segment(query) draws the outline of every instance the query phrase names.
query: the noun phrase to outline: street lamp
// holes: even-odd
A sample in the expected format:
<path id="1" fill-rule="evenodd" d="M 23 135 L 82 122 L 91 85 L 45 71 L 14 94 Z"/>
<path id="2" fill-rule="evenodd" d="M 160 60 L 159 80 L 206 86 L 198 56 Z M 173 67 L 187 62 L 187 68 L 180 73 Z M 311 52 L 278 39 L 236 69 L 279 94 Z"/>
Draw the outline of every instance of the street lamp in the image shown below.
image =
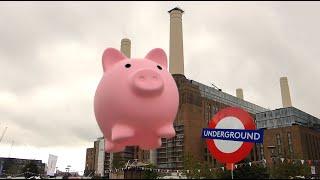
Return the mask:
<path id="1" fill-rule="evenodd" d="M 67 172 L 69 173 L 71 166 L 72 165 L 68 165 L 66 169 Z"/>
<path id="2" fill-rule="evenodd" d="M 277 156 L 275 154 L 275 150 L 276 146 L 270 145 L 272 146 L 267 146 L 268 150 L 269 148 L 270 156 L 273 166 L 275 163 L 275 159 Z"/>
<path id="3" fill-rule="evenodd" d="M 126 170 L 128 167 L 129 166 L 132 166 L 135 162 L 136 165 L 138 161 L 138 159 L 134 159 L 133 161 L 129 159 L 126 164 L 125 167 Z M 131 163 L 132 162 L 131 164 L 132 165 L 129 165 L 130 161 Z"/>
<path id="4" fill-rule="evenodd" d="M 274 168 L 275 162 L 275 158 L 278 157 L 274 154 L 276 153 L 274 152 L 276 147 L 272 145 L 271 146 L 267 146 L 268 150 L 269 150 L 270 156 L 272 162 L 271 165 L 272 163 L 272 168 Z M 271 169 L 270 167 L 270 175 L 272 179 L 272 174 Z"/>

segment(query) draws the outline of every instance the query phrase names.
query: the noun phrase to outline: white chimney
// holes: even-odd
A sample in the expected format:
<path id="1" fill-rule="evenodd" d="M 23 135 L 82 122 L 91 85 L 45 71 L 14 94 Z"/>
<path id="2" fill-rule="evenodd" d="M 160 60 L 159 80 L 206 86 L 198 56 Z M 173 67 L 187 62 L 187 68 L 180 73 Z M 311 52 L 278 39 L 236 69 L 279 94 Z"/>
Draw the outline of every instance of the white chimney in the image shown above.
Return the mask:
<path id="1" fill-rule="evenodd" d="M 292 105 L 290 94 L 289 88 L 288 81 L 287 77 L 281 77 L 280 80 L 280 86 L 281 90 L 282 102 L 284 108 L 287 107 L 291 107 Z"/>
<path id="2" fill-rule="evenodd" d="M 170 14 L 170 39 L 169 60 L 169 72 L 172 74 L 180 74 L 184 75 L 184 65 L 183 44 L 183 40 L 182 19 L 182 15 L 184 11 L 181 9 L 177 7 L 176 7 L 167 12 L 171 13 Z"/>
<path id="3" fill-rule="evenodd" d="M 237 89 L 236 90 L 236 97 L 238 97 L 240 99 L 244 99 L 243 94 L 243 89 L 239 88 Z"/>
<path id="4" fill-rule="evenodd" d="M 126 38 L 125 38 L 121 40 L 121 48 L 120 48 L 122 53 L 128 57 L 129 59 L 131 56 L 131 43 L 130 39 Z"/>

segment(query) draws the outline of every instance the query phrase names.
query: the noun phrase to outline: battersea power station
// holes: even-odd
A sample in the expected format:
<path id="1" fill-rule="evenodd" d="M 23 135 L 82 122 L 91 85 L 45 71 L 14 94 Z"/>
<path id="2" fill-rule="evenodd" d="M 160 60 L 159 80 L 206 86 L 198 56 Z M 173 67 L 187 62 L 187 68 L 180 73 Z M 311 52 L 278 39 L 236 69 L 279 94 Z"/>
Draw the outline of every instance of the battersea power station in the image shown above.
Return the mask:
<path id="1" fill-rule="evenodd" d="M 168 11 L 170 18 L 170 31 L 169 70 L 176 82 L 179 92 L 180 99 L 178 112 L 174 124 L 176 136 L 170 139 L 163 139 L 161 148 L 153 151 L 145 151 L 141 150 L 137 147 L 128 147 L 122 152 L 109 154 L 104 152 L 103 137 L 97 139 L 94 144 L 94 148 L 88 148 L 86 157 L 85 174 L 94 174 L 100 176 L 107 176 L 106 170 L 115 167 L 114 158 L 122 162 L 122 168 L 133 162 L 137 162 L 141 164 L 153 164 L 158 168 L 179 170 L 184 168 L 184 157 L 191 154 L 198 162 L 207 162 L 213 167 L 221 167 L 222 165 L 213 158 L 208 150 L 204 139 L 201 138 L 202 129 L 207 128 L 210 120 L 219 110 L 228 107 L 239 107 L 247 111 L 255 120 L 257 127 L 264 129 L 264 143 L 255 145 L 250 155 L 248 155 L 247 160 L 254 161 L 265 160 L 271 163 L 271 157 L 311 160 L 320 160 L 320 120 L 317 118 L 292 106 L 288 81 L 287 77 L 280 77 L 280 85 L 283 107 L 273 110 L 267 109 L 258 105 L 249 102 L 244 99 L 243 92 L 241 88 L 235 90 L 235 96 L 224 92 L 218 88 L 205 85 L 194 80 L 188 79 L 184 74 L 184 59 L 182 18 L 184 11 L 177 7 Z M 131 57 L 131 40 L 126 38 L 121 40 L 121 44 L 120 49 L 126 56 Z M 316 167 L 318 172 L 320 167 Z"/>

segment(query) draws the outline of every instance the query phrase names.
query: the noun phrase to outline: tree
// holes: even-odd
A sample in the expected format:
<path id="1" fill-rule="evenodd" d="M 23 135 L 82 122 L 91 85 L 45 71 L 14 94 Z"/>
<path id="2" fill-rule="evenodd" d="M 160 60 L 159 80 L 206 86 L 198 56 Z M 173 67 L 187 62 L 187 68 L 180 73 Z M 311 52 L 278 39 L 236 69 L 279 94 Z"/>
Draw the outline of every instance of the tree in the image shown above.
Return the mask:
<path id="1" fill-rule="evenodd" d="M 200 168 L 201 164 L 198 162 L 196 160 L 193 156 L 193 155 L 189 153 L 184 156 L 183 166 L 184 165 L 185 170 L 189 170 L 186 175 L 188 179 L 192 178 L 196 178 L 199 179 L 200 177 L 200 175 L 198 171 Z"/>
<path id="2" fill-rule="evenodd" d="M 238 168 L 233 170 L 235 171 L 233 173 L 234 175 L 234 179 L 268 179 L 269 177 L 267 169 L 261 165 L 251 165 L 245 164 L 241 166 L 236 167 Z M 231 171 L 229 170 L 224 170 L 224 171 L 220 169 L 220 170 L 217 171 L 217 178 L 220 179 L 231 179 Z"/>
<path id="3" fill-rule="evenodd" d="M 283 163 L 279 162 L 274 164 L 271 168 L 270 170 L 271 172 L 272 178 L 279 179 L 286 179 L 297 176 L 306 176 L 310 175 L 310 167 L 305 164 L 303 165 L 299 162 L 288 162 L 284 161 Z"/>
<path id="4" fill-rule="evenodd" d="M 208 179 L 212 179 L 217 178 L 217 177 L 213 170 L 211 168 L 211 172 L 210 170 L 210 166 L 207 162 L 203 162 L 205 163 L 201 164 L 200 169 L 201 167 L 199 174 L 199 175 L 201 178 Z"/>
<path id="5" fill-rule="evenodd" d="M 208 163 L 206 162 L 202 163 L 196 159 L 194 158 L 192 154 L 189 153 L 184 156 L 184 162 L 183 160 L 185 170 L 189 170 L 189 173 L 186 174 L 188 178 L 192 178 L 201 179 L 199 178 L 205 179 L 209 179 L 216 178 L 216 177 L 213 171 L 210 171 L 210 167 Z"/>
<path id="6" fill-rule="evenodd" d="M 152 164 L 150 164 L 144 167 L 145 168 L 151 168 L 151 172 L 150 170 L 145 170 L 142 177 L 144 179 L 157 179 L 158 175 L 158 173 L 152 170 L 156 168 L 156 166 Z"/>
<path id="7" fill-rule="evenodd" d="M 267 179 L 269 178 L 268 169 L 261 165 L 252 165 L 246 164 L 238 168 L 234 171 L 234 175 L 235 179 Z"/>
<path id="8" fill-rule="evenodd" d="M 122 159 L 121 153 L 115 153 L 114 152 L 113 157 L 112 167 L 117 169 L 124 168 L 125 163 L 123 157 Z"/>
<path id="9" fill-rule="evenodd" d="M 25 178 L 29 178 L 36 175 L 39 175 L 39 171 L 40 173 L 38 166 L 32 161 L 31 161 L 25 165 L 22 171 L 24 173 L 25 177 Z"/>
<path id="10" fill-rule="evenodd" d="M 18 166 L 13 163 L 10 162 L 10 163 L 5 164 L 7 167 L 5 171 L 6 176 L 7 175 L 12 175 L 10 176 L 15 175 L 19 173 L 19 169 Z"/>

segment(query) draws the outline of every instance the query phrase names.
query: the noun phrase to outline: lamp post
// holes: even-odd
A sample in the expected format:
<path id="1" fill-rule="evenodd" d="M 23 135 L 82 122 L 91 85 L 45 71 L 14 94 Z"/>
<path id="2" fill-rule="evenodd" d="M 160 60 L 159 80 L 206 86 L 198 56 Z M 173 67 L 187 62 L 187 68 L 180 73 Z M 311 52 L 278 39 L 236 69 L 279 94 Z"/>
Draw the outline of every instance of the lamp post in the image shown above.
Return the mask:
<path id="1" fill-rule="evenodd" d="M 134 159 L 134 161 L 130 164 L 129 164 L 132 160 L 129 159 L 126 164 L 125 167 L 126 170 L 128 167 L 128 166 L 132 166 L 133 163 L 136 163 L 137 165 L 138 159 Z"/>
<path id="2" fill-rule="evenodd" d="M 68 165 L 67 168 L 69 174 L 71 167 L 71 165 Z"/>
<path id="3" fill-rule="evenodd" d="M 270 164 L 270 172 L 269 170 L 270 174 L 270 178 L 272 178 L 272 173 L 271 168 L 274 168 L 275 164 L 275 158 L 278 157 L 274 154 L 276 153 L 274 152 L 276 147 L 272 145 L 271 146 L 267 146 L 268 150 L 269 150 L 270 156 L 272 162 Z"/>
<path id="4" fill-rule="evenodd" d="M 274 151 L 276 147 L 272 145 L 271 146 L 267 146 L 268 150 L 269 149 L 271 161 L 274 162 L 274 158 L 277 157 L 274 152 Z"/>

